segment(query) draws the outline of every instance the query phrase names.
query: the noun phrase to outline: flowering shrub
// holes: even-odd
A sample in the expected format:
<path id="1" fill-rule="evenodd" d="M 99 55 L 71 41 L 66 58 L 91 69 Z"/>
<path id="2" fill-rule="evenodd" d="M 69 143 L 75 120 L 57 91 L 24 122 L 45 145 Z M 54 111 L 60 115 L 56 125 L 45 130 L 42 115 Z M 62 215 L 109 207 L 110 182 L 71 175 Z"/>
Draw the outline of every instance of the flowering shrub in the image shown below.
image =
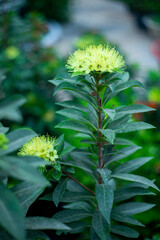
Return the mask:
<path id="1" fill-rule="evenodd" d="M 69 74 L 60 74 L 52 80 L 50 82 L 56 86 L 54 95 L 63 89 L 70 92 L 78 101 L 65 101 L 57 103 L 64 108 L 56 112 L 68 119 L 61 122 L 55 127 L 57 128 L 73 130 L 72 138 L 80 137 L 85 147 L 78 149 L 66 142 L 63 135 L 56 139 L 44 136 L 38 137 L 32 132 L 28 140 L 23 138 L 25 145 L 19 150 L 18 157 L 13 158 L 8 158 L 11 164 L 19 159 L 20 163 L 24 164 L 22 173 L 19 179 L 25 181 L 19 183 L 11 189 L 14 193 L 21 205 L 25 218 L 25 226 L 21 227 L 18 233 L 19 225 L 18 219 L 15 223 L 15 228 L 13 234 L 11 227 L 0 221 L 1 225 L 17 240 L 25 240 L 25 228 L 27 236 L 34 236 L 33 239 L 40 238 L 46 239 L 42 232 L 36 230 L 49 229 L 56 229 L 58 235 L 63 233 L 68 234 L 85 233 L 85 239 L 97 240 L 124 239 L 124 237 L 130 238 L 138 238 L 139 233 L 134 229 L 145 225 L 132 216 L 152 208 L 155 205 L 144 202 L 133 202 L 133 196 L 154 195 L 151 189 L 159 190 L 154 181 L 150 180 L 143 176 L 135 175 L 133 172 L 152 159 L 151 157 L 140 157 L 135 159 L 131 159 L 131 155 L 142 148 L 124 137 L 124 134 L 144 129 L 150 129 L 155 127 L 145 122 L 137 122 L 132 119 L 132 114 L 143 112 L 153 111 L 153 108 L 139 104 L 115 107 L 109 105 L 110 100 L 122 91 L 132 87 L 138 87 L 143 88 L 143 84 L 136 80 L 129 80 L 129 74 L 124 71 L 125 64 L 122 56 L 112 48 L 99 46 L 91 46 L 85 50 L 76 52 L 68 59 L 67 66 L 73 74 L 72 78 Z M 57 208 L 60 204 L 64 209 L 56 212 L 49 210 L 54 215 L 50 218 L 36 216 L 32 217 L 26 216 L 29 208 L 37 198 L 47 201 L 53 202 Z M 94 183 L 93 187 L 87 186 L 76 177 L 75 170 L 78 168 L 82 170 L 84 176 L 89 176 L 90 181 Z M 39 168 L 44 176 L 39 177 L 36 172 L 34 177 L 35 166 Z M 0 158 L 7 152 L 4 149 L 0 154 Z M 16 173 L 11 170 L 12 176 L 17 177 Z M 7 135 L 9 141 L 14 139 L 14 138 Z M 29 176 L 28 167 L 32 170 Z M 34 182 L 30 185 L 27 181 Z M 79 98 L 84 101 L 78 102 Z M 46 175 L 46 181 L 43 179 Z M 53 186 L 48 189 L 47 186 Z M 130 158 L 126 161 L 126 157 Z"/>

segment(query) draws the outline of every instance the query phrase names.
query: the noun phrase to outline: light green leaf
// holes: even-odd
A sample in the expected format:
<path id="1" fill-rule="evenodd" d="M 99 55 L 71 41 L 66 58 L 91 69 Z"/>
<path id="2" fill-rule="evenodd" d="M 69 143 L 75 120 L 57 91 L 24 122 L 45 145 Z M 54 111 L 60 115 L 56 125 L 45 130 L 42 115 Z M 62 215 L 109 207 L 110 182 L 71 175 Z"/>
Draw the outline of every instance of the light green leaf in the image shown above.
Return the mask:
<path id="1" fill-rule="evenodd" d="M 10 128 L 4 127 L 0 122 L 0 134 L 5 134 L 9 129 Z"/>
<path id="2" fill-rule="evenodd" d="M 105 137 L 106 137 L 107 141 L 109 141 L 112 145 L 114 142 L 115 136 L 115 132 L 113 130 L 109 129 L 100 129 L 100 130 Z"/>
<path id="3" fill-rule="evenodd" d="M 112 177 L 115 178 L 116 178 L 129 181 L 137 182 L 142 183 L 149 186 L 154 188 L 155 189 L 159 191 L 158 187 L 150 180 L 144 177 L 136 175 L 130 174 L 113 174 Z"/>
<path id="4" fill-rule="evenodd" d="M 113 225 L 111 228 L 111 232 L 114 233 L 118 234 L 119 235 L 132 238 L 138 238 L 139 234 L 138 232 L 128 227 L 120 225 Z"/>
<path id="5" fill-rule="evenodd" d="M 22 210 L 16 197 L 15 196 L 7 187 L 0 183 L 0 225 L 5 229 L 17 240 L 24 240 L 25 238 L 24 217 Z"/>
<path id="6" fill-rule="evenodd" d="M 156 204 L 151 204 L 143 202 L 128 202 L 130 203 L 125 203 L 115 207 L 113 210 L 113 214 L 114 213 L 122 214 L 130 216 L 146 211 L 154 207 L 155 205 Z"/>
<path id="7" fill-rule="evenodd" d="M 92 214 L 84 210 L 76 210 L 72 209 L 70 210 L 64 210 L 57 213 L 53 216 L 54 219 L 59 220 L 64 223 L 67 223 L 77 221 L 91 216 Z"/>
<path id="8" fill-rule="evenodd" d="M 109 226 L 105 219 L 103 217 L 100 211 L 96 210 L 96 211 L 93 216 L 92 221 L 92 226 L 96 233 L 99 237 L 102 240 L 109 240 Z"/>
<path id="9" fill-rule="evenodd" d="M 96 187 L 96 197 L 98 202 L 98 206 L 101 213 L 106 220 L 107 220 L 108 224 L 110 224 L 110 216 L 113 204 L 114 196 L 113 190 L 111 186 L 108 184 L 97 184 Z"/>
<path id="10" fill-rule="evenodd" d="M 53 200 L 56 206 L 56 208 L 63 197 L 64 194 L 66 189 L 68 178 L 64 178 L 66 179 L 61 179 L 58 184 L 54 190 L 53 195 Z"/>
<path id="11" fill-rule="evenodd" d="M 144 158 L 139 158 L 126 162 L 123 164 L 119 166 L 113 170 L 113 174 L 116 173 L 128 173 L 133 171 L 137 169 L 152 159 L 154 158 L 151 157 L 142 157 Z"/>
<path id="12" fill-rule="evenodd" d="M 25 222 L 26 228 L 27 229 L 38 230 L 45 229 L 62 230 L 70 230 L 70 228 L 66 225 L 59 221 L 53 218 L 39 217 L 27 217 Z"/>

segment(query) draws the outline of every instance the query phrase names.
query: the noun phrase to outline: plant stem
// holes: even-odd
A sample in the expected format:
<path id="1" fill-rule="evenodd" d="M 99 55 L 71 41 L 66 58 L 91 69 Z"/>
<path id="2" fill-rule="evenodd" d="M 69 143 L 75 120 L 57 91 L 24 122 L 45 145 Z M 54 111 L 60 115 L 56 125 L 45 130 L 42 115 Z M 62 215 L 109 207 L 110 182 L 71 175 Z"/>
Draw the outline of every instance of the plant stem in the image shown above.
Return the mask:
<path id="1" fill-rule="evenodd" d="M 102 119 L 101 108 L 100 110 L 101 106 L 101 100 L 100 95 L 98 91 L 98 87 L 97 89 L 97 97 L 98 113 L 98 138 L 101 139 L 102 137 L 102 132 L 101 134 L 100 129 L 102 129 Z M 99 168 L 102 168 L 103 166 L 103 162 L 102 147 L 102 143 L 99 139 L 97 142 L 98 148 L 98 154 Z M 100 175 L 99 178 L 99 184 L 102 184 L 103 182 L 102 178 L 101 177 Z M 98 86 L 98 79 L 97 81 L 97 88 Z"/>
<path id="2" fill-rule="evenodd" d="M 93 195 L 95 196 L 95 193 L 87 187 L 80 182 L 72 176 L 67 172 L 63 170 L 62 171 L 63 173 L 71 179 L 77 183 L 81 186 L 88 191 Z"/>

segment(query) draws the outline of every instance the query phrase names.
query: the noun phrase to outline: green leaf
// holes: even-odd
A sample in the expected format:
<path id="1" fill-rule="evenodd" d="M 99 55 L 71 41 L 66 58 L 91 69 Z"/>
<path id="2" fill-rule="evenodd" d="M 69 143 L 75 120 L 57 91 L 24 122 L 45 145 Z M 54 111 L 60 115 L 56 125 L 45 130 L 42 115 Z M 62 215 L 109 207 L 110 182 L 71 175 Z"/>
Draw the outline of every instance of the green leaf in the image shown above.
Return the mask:
<path id="1" fill-rule="evenodd" d="M 24 240 L 25 238 L 24 220 L 24 216 L 21 208 L 17 199 L 14 195 L 7 187 L 0 183 L 0 225 L 5 229 L 17 240 Z"/>
<path id="2" fill-rule="evenodd" d="M 138 238 L 139 234 L 138 232 L 128 227 L 120 225 L 113 225 L 111 228 L 111 232 L 114 233 L 118 234 L 119 235 L 132 238 Z"/>
<path id="3" fill-rule="evenodd" d="M 108 183 L 111 173 L 111 171 L 106 168 L 104 169 L 105 168 L 101 169 L 97 169 L 97 170 L 100 174 L 105 184 L 109 184 Z"/>
<path id="4" fill-rule="evenodd" d="M 144 225 L 135 219 L 126 215 L 122 214 L 114 213 L 112 213 L 111 217 L 114 221 L 115 220 L 119 222 L 122 222 L 138 226 L 144 226 Z"/>
<path id="5" fill-rule="evenodd" d="M 63 197 L 64 194 L 66 189 L 68 178 L 64 178 L 66 179 L 61 179 L 58 184 L 54 190 L 53 195 L 53 200 L 56 206 L 56 208 Z"/>
<path id="6" fill-rule="evenodd" d="M 109 184 L 96 184 L 96 197 L 98 202 L 98 206 L 100 211 L 105 219 L 107 220 L 108 224 L 110 224 L 110 216 L 113 204 L 114 196 L 114 194 L 112 188 Z"/>
<path id="7" fill-rule="evenodd" d="M 50 238 L 43 232 L 36 230 L 38 231 L 34 230 L 28 230 L 27 232 L 27 236 L 26 240 L 50 240 Z"/>
<path id="8" fill-rule="evenodd" d="M 3 159 L 0 159 L 0 168 L 1 168 L 11 176 L 17 179 L 23 180 L 34 183 L 37 183 L 43 186 L 44 185 L 50 185 L 46 178 L 40 173 L 36 167 L 34 167 L 21 159 L 22 158 L 17 157 L 13 157 L 9 156 L 11 157 L 3 157 Z"/>
<path id="9" fill-rule="evenodd" d="M 27 217 L 25 222 L 26 226 L 26 229 L 38 230 L 45 229 L 62 230 L 70 230 L 70 228 L 61 222 L 57 220 L 52 218 L 40 217 Z"/>
<path id="10" fill-rule="evenodd" d="M 115 132 L 113 130 L 109 129 L 100 129 L 100 130 L 105 137 L 106 137 L 107 141 L 109 141 L 112 145 L 114 142 L 115 136 Z"/>
<path id="11" fill-rule="evenodd" d="M 100 211 L 96 210 L 96 211 L 93 216 L 92 221 L 92 226 L 96 233 L 99 237 L 102 240 L 109 240 L 109 226 L 105 219 L 103 217 Z"/>
<path id="12" fill-rule="evenodd" d="M 64 134 L 63 134 L 58 138 L 56 139 L 55 144 L 55 148 L 57 151 L 59 155 L 62 151 L 64 147 Z"/>
<path id="13" fill-rule="evenodd" d="M 134 153 L 138 150 L 142 148 L 140 147 L 135 145 L 133 146 L 126 147 L 124 148 L 119 150 L 110 158 L 109 162 L 105 164 L 105 166 L 111 163 L 122 159 L 129 156 Z"/>
<path id="14" fill-rule="evenodd" d="M 130 114 L 139 113 L 151 111 L 155 111 L 156 109 L 149 107 L 145 105 L 137 104 L 133 104 L 135 105 L 124 106 L 126 107 L 120 107 L 116 108 L 116 113 L 121 114 Z"/>
<path id="15" fill-rule="evenodd" d="M 81 111 L 83 112 L 87 110 L 84 106 L 76 102 L 70 101 L 62 101 L 64 102 L 59 102 L 55 104 L 59 105 L 63 107 L 70 108 Z"/>
<path id="16" fill-rule="evenodd" d="M 129 181 L 137 182 L 142 183 L 148 186 L 152 187 L 157 190 L 159 191 L 158 187 L 150 180 L 144 177 L 136 175 L 130 174 L 113 174 L 112 177 L 115 178 L 116 178 Z"/>
<path id="17" fill-rule="evenodd" d="M 69 120 L 70 121 L 63 121 L 58 124 L 58 126 L 57 124 L 55 128 L 59 128 L 73 130 L 81 132 L 88 134 L 92 134 L 92 132 L 88 127 L 83 125 L 83 124 L 73 121 Z"/>
<path id="18" fill-rule="evenodd" d="M 91 207 L 87 202 L 79 201 L 80 202 L 75 202 L 68 204 L 63 207 L 66 209 L 81 209 L 86 211 L 90 213 L 92 213 L 92 208 Z"/>
<path id="19" fill-rule="evenodd" d="M 116 112 L 114 109 L 106 109 L 108 108 L 102 110 L 111 118 L 109 119 L 113 120 L 114 119 Z"/>
<path id="20" fill-rule="evenodd" d="M 83 232 L 85 228 L 89 228 L 90 226 L 90 224 L 85 222 L 81 222 L 80 221 L 76 222 L 68 223 L 67 226 L 69 226 L 71 230 L 69 230 L 69 234 L 70 233 L 74 234 Z M 68 231 L 64 231 L 62 232 L 66 232 Z"/>
<path id="21" fill-rule="evenodd" d="M 95 197 L 92 195 L 88 193 L 78 192 L 66 192 L 63 197 L 62 200 L 62 202 L 72 202 L 83 201 L 87 200 L 85 201 L 93 200 Z"/>
<path id="22" fill-rule="evenodd" d="M 61 157 L 71 152 L 75 149 L 75 147 L 71 145 L 67 145 L 69 146 L 66 146 L 60 154 L 59 156 Z"/>
<path id="23" fill-rule="evenodd" d="M 91 228 L 91 240 L 100 240 L 100 239 L 93 228 L 92 226 Z"/>
<path id="24" fill-rule="evenodd" d="M 130 80 L 126 82 L 118 85 L 116 88 L 115 92 L 117 92 L 117 93 L 124 90 L 129 88 L 132 87 L 139 87 L 144 89 L 144 87 L 142 83 L 136 80 Z"/>
<path id="25" fill-rule="evenodd" d="M 131 187 L 129 188 L 124 186 L 124 187 L 121 188 L 116 190 L 114 193 L 115 194 L 114 199 L 115 202 L 123 201 L 124 200 L 134 197 L 138 195 L 155 195 L 154 193 L 140 187 Z"/>
<path id="26" fill-rule="evenodd" d="M 25 214 L 25 216 L 27 212 L 32 203 L 35 201 L 44 190 L 46 186 L 44 186 L 36 184 L 25 182 L 23 182 L 16 185 L 16 186 L 12 188 L 12 192 L 13 191 L 15 195 L 18 199 L 23 210 Z"/>
<path id="27" fill-rule="evenodd" d="M 2 156 L 10 153 L 16 150 L 21 147 L 32 138 L 37 135 L 34 131 L 27 129 L 17 129 L 19 130 L 15 130 L 7 134 L 6 137 L 7 137 L 9 141 L 8 148 L 6 150 L 0 151 L 0 155 Z"/>
<path id="28" fill-rule="evenodd" d="M 116 173 L 128 173 L 133 171 L 137 169 L 152 159 L 154 158 L 150 157 L 144 157 L 142 158 L 138 158 L 127 162 L 119 166 L 113 170 L 113 174 Z"/>
<path id="29" fill-rule="evenodd" d="M 116 138 L 114 144 L 117 145 L 136 145 L 134 143 L 127 139 L 121 138 Z"/>
<path id="30" fill-rule="evenodd" d="M 54 219 L 59 220 L 64 223 L 67 223 L 77 221 L 91 216 L 91 213 L 88 212 L 84 210 L 76 210 L 73 209 L 69 210 L 64 210 L 57 213 L 53 216 Z"/>
<path id="31" fill-rule="evenodd" d="M 146 211 L 154 207 L 155 205 L 156 204 L 151 204 L 143 202 L 128 202 L 130 203 L 125 203 L 115 207 L 113 210 L 113 214 L 114 213 L 122 214 L 130 216 Z"/>
<path id="32" fill-rule="evenodd" d="M 140 130 L 149 129 L 156 128 L 152 125 L 144 122 L 132 122 L 128 123 L 121 125 L 118 127 L 118 125 L 115 129 L 114 126 L 112 129 L 117 133 L 126 133 L 135 131 Z"/>

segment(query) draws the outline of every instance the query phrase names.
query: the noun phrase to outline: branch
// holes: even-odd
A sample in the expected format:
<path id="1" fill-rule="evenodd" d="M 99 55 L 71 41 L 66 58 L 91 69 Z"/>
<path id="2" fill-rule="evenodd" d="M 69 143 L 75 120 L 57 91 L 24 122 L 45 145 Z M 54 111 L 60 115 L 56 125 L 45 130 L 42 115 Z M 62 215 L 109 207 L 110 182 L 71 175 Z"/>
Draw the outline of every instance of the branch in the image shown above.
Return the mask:
<path id="1" fill-rule="evenodd" d="M 63 170 L 62 171 L 63 173 L 71 179 L 77 183 L 81 186 L 88 191 L 93 195 L 95 196 L 96 194 L 91 190 L 80 182 L 72 176 L 67 172 Z"/>

